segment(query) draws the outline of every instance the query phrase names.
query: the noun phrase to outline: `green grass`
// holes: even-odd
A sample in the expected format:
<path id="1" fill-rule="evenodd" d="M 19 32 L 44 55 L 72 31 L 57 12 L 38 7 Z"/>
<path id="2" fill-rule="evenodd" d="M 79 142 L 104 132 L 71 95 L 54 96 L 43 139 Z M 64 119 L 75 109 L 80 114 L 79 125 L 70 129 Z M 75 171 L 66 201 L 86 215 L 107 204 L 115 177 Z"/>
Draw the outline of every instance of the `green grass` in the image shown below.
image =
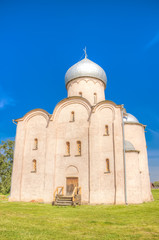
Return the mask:
<path id="1" fill-rule="evenodd" d="M 106 205 L 91 206 L 87 205 L 74 207 L 54 207 L 48 204 L 28 203 L 11 203 L 7 201 L 7 198 L 0 198 L 0 239 L 3 240 L 7 239 L 10 240 L 14 239 L 19 240 L 39 239 L 43 240 L 64 239 L 98 239 L 100 240 L 105 239 L 132 240 L 145 240 L 154 239 L 159 240 L 159 190 L 153 190 L 153 194 L 155 201 L 138 205 L 121 206 L 104 206 Z"/>

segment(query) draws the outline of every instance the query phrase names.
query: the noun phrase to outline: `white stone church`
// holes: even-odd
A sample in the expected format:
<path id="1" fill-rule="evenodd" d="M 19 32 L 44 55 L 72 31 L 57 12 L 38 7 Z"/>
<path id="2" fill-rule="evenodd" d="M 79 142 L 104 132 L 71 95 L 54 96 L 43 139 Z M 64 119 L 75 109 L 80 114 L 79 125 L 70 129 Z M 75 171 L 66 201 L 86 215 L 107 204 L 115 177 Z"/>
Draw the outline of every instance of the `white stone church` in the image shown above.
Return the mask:
<path id="1" fill-rule="evenodd" d="M 105 99 L 105 90 L 107 82 L 107 78 L 103 69 L 98 65 L 90 60 L 86 57 L 67 70 L 65 77 L 65 83 L 68 93 L 68 97 L 59 102 L 51 115 L 43 109 L 35 109 L 27 113 L 21 118 L 14 120 L 17 126 L 11 189 L 10 201 L 33 201 L 52 202 L 54 192 L 58 186 L 62 186 L 64 195 L 71 195 L 74 187 L 81 186 L 81 200 L 83 204 L 123 204 L 148 202 L 152 200 L 150 184 L 147 153 L 145 137 L 145 125 L 141 124 L 134 116 L 126 112 L 122 105 L 117 105 L 113 102 Z"/>

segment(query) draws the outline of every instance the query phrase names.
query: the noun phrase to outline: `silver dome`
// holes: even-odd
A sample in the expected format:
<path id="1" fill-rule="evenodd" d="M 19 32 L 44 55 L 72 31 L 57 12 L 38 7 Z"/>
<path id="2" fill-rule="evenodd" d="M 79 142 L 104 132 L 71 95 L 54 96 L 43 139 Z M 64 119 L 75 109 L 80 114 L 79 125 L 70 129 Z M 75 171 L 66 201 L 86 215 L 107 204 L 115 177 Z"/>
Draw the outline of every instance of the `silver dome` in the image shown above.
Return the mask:
<path id="1" fill-rule="evenodd" d="M 131 142 L 125 140 L 125 149 L 126 151 L 130 151 L 135 150 L 134 146 L 133 145 Z"/>
<path id="2" fill-rule="evenodd" d="M 84 58 L 84 59 L 78 62 L 68 69 L 65 75 L 65 84 L 67 85 L 68 82 L 76 78 L 81 77 L 93 77 L 99 79 L 104 82 L 105 86 L 107 82 L 107 78 L 104 70 L 98 65 L 87 58 Z"/>
<path id="3" fill-rule="evenodd" d="M 140 123 L 139 122 L 136 117 L 135 118 L 132 114 L 128 113 L 127 112 L 126 116 L 123 117 L 124 122 L 136 123 Z"/>

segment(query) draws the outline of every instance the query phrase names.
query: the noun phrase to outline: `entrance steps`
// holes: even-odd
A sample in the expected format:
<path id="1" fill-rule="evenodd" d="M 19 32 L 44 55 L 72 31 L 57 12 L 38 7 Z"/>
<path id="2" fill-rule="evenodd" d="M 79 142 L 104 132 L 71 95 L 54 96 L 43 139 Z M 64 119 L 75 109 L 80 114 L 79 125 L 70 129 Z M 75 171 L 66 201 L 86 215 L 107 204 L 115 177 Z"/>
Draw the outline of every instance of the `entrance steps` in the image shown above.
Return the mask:
<path id="1" fill-rule="evenodd" d="M 72 206 L 81 205 L 81 187 L 75 187 L 73 191 L 72 195 L 64 195 L 64 187 L 57 187 L 54 193 L 54 202 L 53 200 L 52 205 L 59 206 Z"/>
<path id="2" fill-rule="evenodd" d="M 70 206 L 74 205 L 72 199 L 72 197 L 71 196 L 67 196 L 59 195 L 58 197 L 57 195 L 54 205 L 57 206 Z"/>

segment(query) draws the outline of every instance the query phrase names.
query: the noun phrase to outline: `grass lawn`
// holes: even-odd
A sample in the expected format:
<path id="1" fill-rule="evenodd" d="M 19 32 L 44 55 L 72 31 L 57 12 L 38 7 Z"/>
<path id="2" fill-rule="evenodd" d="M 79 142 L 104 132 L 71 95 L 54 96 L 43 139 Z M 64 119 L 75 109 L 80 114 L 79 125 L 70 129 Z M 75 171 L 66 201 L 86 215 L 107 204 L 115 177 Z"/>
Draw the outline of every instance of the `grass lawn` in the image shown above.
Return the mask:
<path id="1" fill-rule="evenodd" d="M 7 201 L 7 198 L 1 196 L 0 201 L 0 240 L 4 240 L 6 239 L 10 240 L 14 239 L 19 240 L 39 239 L 43 240 L 64 239 L 95 239 L 128 240 L 132 239 L 135 240 L 139 239 L 143 240 L 154 239 L 159 240 L 159 190 L 153 190 L 153 194 L 155 201 L 139 205 L 119 206 L 103 206 L 105 205 L 91 206 L 63 207 L 54 207 L 48 204 L 28 203 L 12 203 Z"/>

